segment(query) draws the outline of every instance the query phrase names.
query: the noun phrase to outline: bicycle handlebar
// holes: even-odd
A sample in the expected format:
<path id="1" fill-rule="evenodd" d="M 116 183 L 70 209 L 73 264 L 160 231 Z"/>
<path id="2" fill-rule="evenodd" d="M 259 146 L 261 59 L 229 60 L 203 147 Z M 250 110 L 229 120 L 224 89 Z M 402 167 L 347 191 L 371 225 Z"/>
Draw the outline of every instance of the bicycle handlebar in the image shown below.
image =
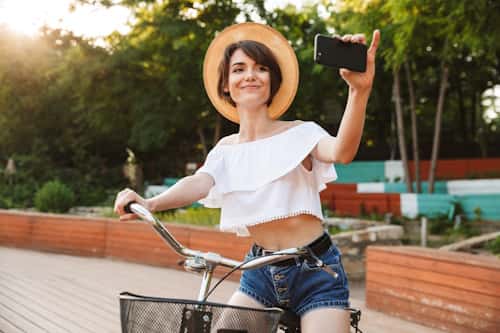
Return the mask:
<path id="1" fill-rule="evenodd" d="M 178 254 L 184 257 L 196 257 L 204 259 L 205 261 L 214 265 L 221 265 L 233 269 L 238 267 L 238 269 L 245 270 L 258 268 L 263 266 L 307 254 L 307 250 L 300 248 L 291 248 L 277 251 L 272 254 L 258 258 L 246 263 L 228 258 L 222 256 L 216 253 L 208 252 L 202 252 L 186 248 L 177 241 L 163 224 L 145 207 L 135 202 L 129 202 L 124 208 L 125 212 L 136 214 L 140 219 L 151 223 L 153 228 L 170 247 Z"/>

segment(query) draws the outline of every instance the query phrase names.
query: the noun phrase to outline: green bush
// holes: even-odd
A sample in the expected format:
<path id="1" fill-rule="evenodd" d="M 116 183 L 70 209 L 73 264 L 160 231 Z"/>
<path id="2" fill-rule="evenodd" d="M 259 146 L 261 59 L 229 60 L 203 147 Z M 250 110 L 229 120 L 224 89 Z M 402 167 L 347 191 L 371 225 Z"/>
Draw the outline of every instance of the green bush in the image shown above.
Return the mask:
<path id="1" fill-rule="evenodd" d="M 47 182 L 43 185 L 41 189 L 36 192 L 34 202 L 36 208 L 40 211 L 44 212 L 48 212 L 63 213 L 68 211 L 72 206 L 75 200 L 75 196 L 72 190 L 67 186 L 63 183 L 57 180 Z"/>
<path id="2" fill-rule="evenodd" d="M 211 226 L 218 225 L 220 221 L 220 209 L 213 209 L 201 207 L 189 207 L 191 208 L 175 210 L 175 212 L 171 212 L 161 213 L 157 214 L 158 218 L 164 222 L 169 222 L 189 224 L 196 225 L 206 225 Z"/>
<path id="3" fill-rule="evenodd" d="M 491 241 L 487 244 L 487 247 L 493 254 L 500 255 L 500 236 L 499 236 L 495 239 Z"/>
<path id="4" fill-rule="evenodd" d="M 429 230 L 430 234 L 441 235 L 446 233 L 449 229 L 453 227 L 453 223 L 449 220 L 447 215 L 443 214 L 439 214 L 431 218 L 430 217 L 428 221 L 429 223 Z"/>

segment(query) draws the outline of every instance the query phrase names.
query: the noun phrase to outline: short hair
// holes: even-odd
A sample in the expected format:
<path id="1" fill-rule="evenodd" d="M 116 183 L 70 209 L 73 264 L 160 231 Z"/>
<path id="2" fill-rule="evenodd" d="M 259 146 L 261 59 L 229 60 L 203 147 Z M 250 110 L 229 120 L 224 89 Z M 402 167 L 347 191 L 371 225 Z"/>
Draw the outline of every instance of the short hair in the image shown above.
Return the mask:
<path id="1" fill-rule="evenodd" d="M 266 104 L 269 106 L 281 85 L 282 79 L 281 71 L 278 63 L 272 51 L 265 45 L 259 42 L 251 40 L 244 40 L 228 45 L 225 50 L 223 58 L 220 63 L 218 69 L 219 75 L 217 92 L 218 90 L 218 96 L 228 102 L 234 107 L 236 106 L 229 93 L 224 91 L 224 87 L 228 85 L 230 59 L 236 50 L 241 49 L 244 53 L 258 64 L 268 67 L 270 72 L 271 85 L 270 92 L 270 96 Z"/>

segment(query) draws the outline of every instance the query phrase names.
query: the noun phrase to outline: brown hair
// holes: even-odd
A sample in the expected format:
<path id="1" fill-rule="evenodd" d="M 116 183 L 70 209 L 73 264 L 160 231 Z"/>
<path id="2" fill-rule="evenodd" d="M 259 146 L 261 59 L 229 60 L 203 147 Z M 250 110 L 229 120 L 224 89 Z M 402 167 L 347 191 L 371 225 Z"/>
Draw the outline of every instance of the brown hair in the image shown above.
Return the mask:
<path id="1" fill-rule="evenodd" d="M 257 64 L 265 66 L 269 68 L 271 81 L 270 97 L 266 104 L 269 107 L 281 84 L 282 80 L 281 70 L 275 57 L 271 50 L 265 45 L 259 42 L 250 40 L 244 40 L 234 43 L 233 43 L 226 47 L 223 58 L 220 63 L 218 68 L 219 76 L 217 89 L 219 97 L 227 101 L 234 107 L 236 106 L 229 93 L 224 91 L 224 89 L 228 84 L 230 59 L 236 50 L 240 49 L 249 57 L 254 60 Z"/>

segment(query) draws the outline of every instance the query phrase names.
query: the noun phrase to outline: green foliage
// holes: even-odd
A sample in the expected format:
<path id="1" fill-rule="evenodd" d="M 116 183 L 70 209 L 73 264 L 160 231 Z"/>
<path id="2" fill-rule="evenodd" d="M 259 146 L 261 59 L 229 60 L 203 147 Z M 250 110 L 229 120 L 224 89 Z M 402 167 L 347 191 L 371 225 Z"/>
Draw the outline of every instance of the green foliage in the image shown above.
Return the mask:
<path id="1" fill-rule="evenodd" d="M 482 211 L 480 207 L 475 207 L 473 211 L 474 215 L 474 220 L 478 221 L 481 220 L 482 215 Z"/>
<path id="2" fill-rule="evenodd" d="M 486 248 L 492 252 L 493 254 L 500 255 L 500 236 L 497 237 L 497 238 L 487 243 Z"/>
<path id="3" fill-rule="evenodd" d="M 489 149 L 497 149 L 500 138 L 500 119 L 484 125 L 480 97 L 484 90 L 500 82 L 498 67 L 500 30 L 498 4 L 490 0 L 467 1 L 347 0 L 338 3 L 322 1 L 304 5 L 299 11 L 293 5 L 271 11 L 267 10 L 263 0 L 246 0 L 239 2 L 224 0 L 202 2 L 191 0 L 168 1 L 110 0 L 80 1 L 85 2 L 129 6 L 135 17 L 128 35 L 113 34 L 107 37 L 108 46 L 104 48 L 65 31 L 44 29 L 38 39 L 20 37 L 0 27 L 0 167 L 10 156 L 15 159 L 18 173 L 11 183 L 0 179 L 0 205 L 7 207 L 28 207 L 33 204 L 33 194 L 44 181 L 58 178 L 74 190 L 78 205 L 93 205 L 110 199 L 108 190 L 126 185 L 122 177 L 121 167 L 126 158 L 125 148 L 130 147 L 144 166 L 145 180 L 182 175 L 186 162 L 199 162 L 203 160 L 202 148 L 210 148 L 218 137 L 237 131 L 236 125 L 220 119 L 204 92 L 202 80 L 202 65 L 205 51 L 216 33 L 240 19 L 249 20 L 258 17 L 283 33 L 296 52 L 300 66 L 300 86 L 295 100 L 283 119 L 315 120 L 335 135 L 345 107 L 348 89 L 336 70 L 315 64 L 312 57 L 314 34 L 338 34 L 364 32 L 369 42 L 373 28 L 380 28 L 382 33 L 376 76 L 366 116 L 366 123 L 358 157 L 366 159 L 386 159 L 394 148 L 390 102 L 392 97 L 392 70 L 406 61 L 410 64 L 416 93 L 422 151 L 426 151 L 433 132 L 440 74 L 440 61 L 445 58 L 450 68 L 449 89 L 446 95 L 446 111 L 443 115 L 443 136 L 448 138 L 439 151 L 448 157 L 458 154 L 479 155 L 478 142 L 486 142 Z M 335 13 L 326 18 L 319 12 Z M 402 89 L 403 100 L 407 100 L 406 91 Z"/>
<path id="4" fill-rule="evenodd" d="M 449 220 L 447 215 L 446 214 L 442 214 L 429 219 L 428 221 L 429 231 L 432 234 L 445 234 L 449 229 L 453 227 L 453 223 Z"/>
<path id="5" fill-rule="evenodd" d="M 463 216 L 459 225 L 457 225 L 449 219 L 447 215 L 443 214 L 429 219 L 429 230 L 430 234 L 443 236 L 445 239 L 445 243 L 450 243 L 478 235 L 480 232 L 478 228 L 474 225 L 473 221 L 469 221 Z"/>
<path id="6" fill-rule="evenodd" d="M 157 214 L 158 218 L 165 222 L 172 222 L 177 223 L 197 225 L 214 226 L 220 223 L 220 209 L 212 209 L 200 207 L 191 207 L 186 209 L 179 209 L 173 212 L 169 212 L 161 213 Z"/>
<path id="7" fill-rule="evenodd" d="M 328 231 L 330 235 L 332 235 L 347 231 L 348 230 L 343 230 L 338 226 L 328 226 Z"/>
<path id="8" fill-rule="evenodd" d="M 44 184 L 40 190 L 36 192 L 34 202 L 36 208 L 40 211 L 44 212 L 65 213 L 73 206 L 75 197 L 73 191 L 67 186 L 63 183 L 57 180 L 53 180 L 55 181 L 50 181 Z"/>

